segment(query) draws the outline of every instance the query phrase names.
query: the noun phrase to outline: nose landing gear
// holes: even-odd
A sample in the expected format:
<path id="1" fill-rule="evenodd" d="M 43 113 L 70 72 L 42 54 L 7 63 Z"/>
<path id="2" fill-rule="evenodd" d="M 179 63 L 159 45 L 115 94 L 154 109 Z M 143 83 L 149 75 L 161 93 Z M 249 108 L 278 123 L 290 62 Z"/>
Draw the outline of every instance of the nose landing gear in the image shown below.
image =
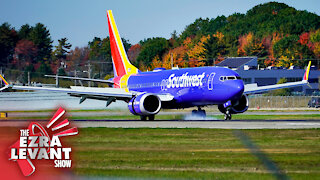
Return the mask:
<path id="1" fill-rule="evenodd" d="M 231 120 L 232 116 L 232 115 L 229 110 L 226 110 L 224 117 L 224 120 Z"/>

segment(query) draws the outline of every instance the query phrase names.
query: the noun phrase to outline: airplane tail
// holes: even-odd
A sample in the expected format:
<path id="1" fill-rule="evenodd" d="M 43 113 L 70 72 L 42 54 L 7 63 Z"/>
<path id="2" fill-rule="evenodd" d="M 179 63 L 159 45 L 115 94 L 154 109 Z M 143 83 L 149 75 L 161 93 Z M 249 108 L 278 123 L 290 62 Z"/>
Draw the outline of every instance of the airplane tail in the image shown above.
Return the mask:
<path id="1" fill-rule="evenodd" d="M 304 74 L 303 79 L 304 81 L 308 81 L 310 72 L 311 65 L 311 61 L 309 61 L 307 68 Z"/>
<path id="2" fill-rule="evenodd" d="M 110 40 L 111 52 L 114 70 L 114 73 L 115 77 L 120 76 L 127 74 L 135 74 L 139 72 L 139 70 L 129 62 L 128 58 L 126 53 L 120 36 L 117 27 L 111 10 L 107 10 L 108 25 L 109 31 Z"/>

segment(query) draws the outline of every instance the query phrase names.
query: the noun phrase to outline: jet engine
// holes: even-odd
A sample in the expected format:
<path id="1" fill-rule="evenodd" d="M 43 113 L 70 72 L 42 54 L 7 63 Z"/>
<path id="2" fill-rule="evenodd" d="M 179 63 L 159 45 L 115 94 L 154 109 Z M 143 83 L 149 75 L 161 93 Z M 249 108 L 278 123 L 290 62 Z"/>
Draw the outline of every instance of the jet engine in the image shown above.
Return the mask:
<path id="1" fill-rule="evenodd" d="M 232 101 L 230 106 L 229 107 L 225 108 L 223 104 L 218 105 L 218 108 L 220 112 L 225 114 L 227 109 L 228 108 L 230 114 L 234 114 L 241 113 L 245 112 L 248 108 L 249 107 L 249 103 L 248 99 L 246 95 L 242 95 L 240 99 L 236 101 Z"/>
<path id="2" fill-rule="evenodd" d="M 161 102 L 158 96 L 148 93 L 143 93 L 145 94 L 141 94 L 133 98 L 129 101 L 128 106 L 130 112 L 135 115 L 152 115 L 157 114 L 160 110 L 161 106 Z"/>

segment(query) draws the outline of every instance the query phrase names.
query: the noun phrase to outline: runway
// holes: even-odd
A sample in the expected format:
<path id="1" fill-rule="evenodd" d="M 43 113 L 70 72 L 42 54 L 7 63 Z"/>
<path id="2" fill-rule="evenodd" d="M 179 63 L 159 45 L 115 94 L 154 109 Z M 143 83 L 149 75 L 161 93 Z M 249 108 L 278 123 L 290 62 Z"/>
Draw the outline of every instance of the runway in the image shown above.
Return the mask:
<path id="1" fill-rule="evenodd" d="M 188 120 L 190 121 L 182 120 L 173 120 L 151 121 L 123 120 L 80 120 L 71 120 L 73 124 L 80 128 L 93 127 L 123 128 L 197 128 L 220 129 L 299 129 L 320 128 L 320 120 L 232 120 L 228 121 L 220 120 Z M 25 120 L 0 120 L 0 127 L 25 127 L 30 123 Z M 48 121 L 37 120 L 40 124 L 44 124 Z"/>

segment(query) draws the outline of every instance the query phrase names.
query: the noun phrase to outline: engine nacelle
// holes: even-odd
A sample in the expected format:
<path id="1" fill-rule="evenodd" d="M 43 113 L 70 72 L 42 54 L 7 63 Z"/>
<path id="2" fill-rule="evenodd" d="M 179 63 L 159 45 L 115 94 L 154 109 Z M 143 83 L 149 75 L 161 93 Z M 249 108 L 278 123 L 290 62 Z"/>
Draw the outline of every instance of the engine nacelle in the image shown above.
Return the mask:
<path id="1" fill-rule="evenodd" d="M 232 106 L 227 108 L 229 108 L 229 112 L 232 114 L 242 113 L 246 111 L 247 110 L 249 106 L 249 102 L 247 97 L 246 95 L 242 95 L 240 99 L 237 101 L 231 102 Z M 221 104 L 222 105 L 218 105 L 218 108 L 221 113 L 225 113 L 226 112 L 226 108 Z"/>
<path id="2" fill-rule="evenodd" d="M 161 107 L 161 102 L 158 96 L 152 94 L 146 93 L 142 94 L 141 94 L 133 98 L 129 101 L 128 106 L 130 112 L 135 115 L 152 115 L 156 114 L 160 111 Z"/>

